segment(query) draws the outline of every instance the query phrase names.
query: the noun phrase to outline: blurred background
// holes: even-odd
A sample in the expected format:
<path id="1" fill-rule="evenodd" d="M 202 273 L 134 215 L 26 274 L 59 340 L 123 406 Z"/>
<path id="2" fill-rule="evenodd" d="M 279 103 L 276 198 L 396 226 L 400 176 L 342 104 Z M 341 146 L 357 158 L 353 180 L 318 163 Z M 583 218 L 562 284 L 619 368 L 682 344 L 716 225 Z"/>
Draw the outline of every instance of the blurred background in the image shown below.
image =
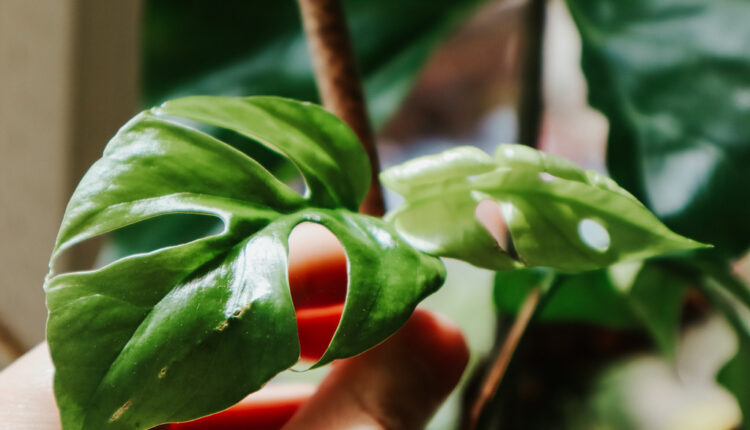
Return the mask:
<path id="1" fill-rule="evenodd" d="M 520 142 L 565 157 L 586 168 L 608 173 L 679 233 L 717 245 L 707 258 L 731 265 L 739 290 L 746 291 L 750 268 L 750 82 L 750 2 L 742 0 L 347 0 L 343 1 L 384 167 L 458 145 L 475 145 L 491 153 L 500 142 Z M 317 93 L 296 3 L 291 0 L 121 0 L 113 3 L 93 0 L 0 0 L 0 368 L 44 338 L 45 308 L 42 287 L 50 253 L 66 203 L 76 184 L 116 130 L 136 112 L 174 97 L 196 94 L 244 95 L 269 94 L 317 101 Z M 642 274 L 640 295 L 621 293 L 602 272 L 573 277 L 551 298 L 526 335 L 485 423 L 485 428 L 658 429 L 741 429 L 741 411 L 750 399 L 750 330 L 731 329 L 726 314 L 700 285 L 676 280 L 658 272 Z M 472 363 L 456 393 L 434 419 L 431 428 L 455 428 L 483 368 L 529 286 L 450 260 L 448 282 L 425 305 L 447 314 L 464 328 L 472 351 Z M 143 222 L 75 248 L 65 255 L 64 270 L 86 269 L 126 255 L 195 239 L 217 227 L 205 217 L 171 216 Z M 237 136 L 225 134 L 221 138 L 258 158 L 283 178 L 289 171 L 277 158 Z M 750 322 L 750 306 L 729 301 L 732 314 Z M 320 378 L 320 372 L 305 376 L 284 374 L 281 378 Z"/>

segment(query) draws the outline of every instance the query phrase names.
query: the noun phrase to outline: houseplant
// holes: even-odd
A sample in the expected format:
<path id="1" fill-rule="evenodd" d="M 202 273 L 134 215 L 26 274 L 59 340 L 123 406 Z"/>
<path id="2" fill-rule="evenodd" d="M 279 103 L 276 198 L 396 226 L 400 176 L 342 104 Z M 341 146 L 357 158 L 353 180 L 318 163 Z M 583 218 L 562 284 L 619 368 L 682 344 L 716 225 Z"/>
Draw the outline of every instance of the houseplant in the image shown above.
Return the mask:
<path id="1" fill-rule="evenodd" d="M 591 270 L 626 260 L 703 246 L 671 232 L 633 197 L 602 175 L 586 172 L 565 161 L 522 146 L 501 146 L 496 158 L 469 147 L 413 161 L 383 173 L 384 183 L 406 196 L 406 205 L 389 216 L 394 223 L 355 213 L 369 187 L 369 163 L 361 145 L 345 124 L 318 106 L 270 97 L 232 98 L 196 97 L 174 100 L 138 115 L 120 130 L 80 184 L 68 205 L 52 258 L 52 270 L 45 285 L 50 313 L 47 336 L 56 370 L 55 389 L 64 429 L 111 428 L 147 428 L 167 422 L 189 420 L 226 408 L 262 386 L 272 376 L 298 362 L 300 351 L 286 271 L 287 239 L 293 228 L 304 221 L 322 224 L 340 239 L 348 258 L 348 289 L 341 319 L 329 346 L 314 366 L 358 354 L 384 340 L 404 323 L 418 302 L 441 285 L 445 273 L 439 259 L 425 253 L 461 258 L 475 264 L 505 270 L 523 266 L 547 266 L 570 271 Z M 200 213 L 222 218 L 222 232 L 184 244 L 126 257 L 94 271 L 55 275 L 53 262 L 64 250 L 84 240 L 148 218 L 171 213 Z M 239 132 L 287 156 L 300 170 L 308 190 L 301 196 L 275 178 L 257 162 L 212 137 L 169 118 L 201 122 Z M 501 200 L 518 256 L 514 259 L 499 248 L 474 217 L 475 205 L 482 199 Z"/>
<path id="2" fill-rule="evenodd" d="M 731 237 L 731 235 L 722 234 L 720 246 L 718 248 L 721 252 L 710 255 L 705 259 L 697 259 L 690 256 L 687 258 L 680 258 L 673 261 L 662 262 L 658 264 L 659 270 L 663 267 L 667 267 L 672 271 L 668 273 L 680 273 L 691 281 L 700 285 L 709 296 L 713 298 L 715 303 L 727 313 L 738 328 L 738 333 L 743 333 L 743 321 L 741 317 L 741 307 L 738 308 L 738 303 L 747 303 L 747 296 L 745 287 L 731 277 L 725 263 L 727 254 L 734 255 L 743 248 L 740 235 L 736 238 Z M 644 127 L 648 128 L 649 124 L 647 122 L 641 123 L 637 121 L 633 121 L 631 117 L 623 115 L 626 126 L 622 127 L 615 127 L 613 133 L 612 151 L 620 151 L 629 142 L 629 138 L 639 142 L 638 138 L 644 134 L 633 133 L 633 130 L 643 130 L 638 127 Z M 575 8 L 577 2 L 571 2 L 571 9 L 575 11 L 574 15 L 577 19 L 585 37 L 587 33 L 583 30 L 590 30 L 595 27 L 596 19 L 604 19 L 608 16 L 602 12 L 601 17 L 594 13 L 600 10 L 596 8 L 589 9 L 594 15 L 586 16 L 586 9 L 579 8 Z M 726 376 L 722 379 L 730 383 L 733 381 L 741 381 L 741 370 L 744 362 L 740 359 L 735 361 L 733 367 L 729 367 L 727 371 L 721 374 Z M 593 99 L 596 106 L 597 102 L 605 111 L 609 110 L 611 117 L 617 121 L 619 117 L 617 116 L 623 111 L 616 109 L 618 101 L 606 100 L 602 97 Z M 596 49 L 602 49 L 602 45 L 596 45 L 592 43 L 591 45 L 586 45 L 591 50 L 587 61 L 593 62 L 597 58 L 601 61 L 605 61 L 612 56 L 603 55 L 596 58 Z M 651 195 L 649 199 L 652 203 L 657 199 L 653 196 L 658 191 L 658 187 L 648 186 L 648 181 L 654 181 L 659 179 L 658 176 L 646 176 L 644 180 L 647 183 L 646 188 Z M 628 185 L 629 189 L 636 190 L 643 199 L 643 194 L 642 185 L 634 185 L 633 183 L 641 180 L 637 178 L 630 178 L 625 182 L 630 182 Z M 669 218 L 671 222 L 677 222 L 681 231 L 684 231 L 686 223 L 684 220 L 689 218 L 688 215 L 684 215 L 680 218 Z M 710 237 L 712 231 L 702 231 L 698 237 L 712 243 L 716 241 Z M 492 246 L 494 242 L 489 241 L 486 236 L 480 241 L 478 241 L 479 245 Z M 604 69 L 589 66 L 590 76 L 595 76 L 598 70 Z M 622 178 L 627 176 L 627 172 L 612 170 L 618 177 Z M 471 253 L 471 245 L 464 248 L 460 248 L 457 250 L 466 253 Z M 455 247 L 447 246 L 440 244 L 451 253 L 456 252 Z M 638 17 L 638 14 L 621 14 L 624 18 L 631 17 Z M 741 244 L 734 244 L 730 247 L 725 246 L 723 242 L 736 242 Z M 475 259 L 488 254 L 485 253 L 474 253 Z M 512 259 L 502 258 L 506 265 L 513 262 Z M 433 252 L 440 248 L 432 244 L 433 248 L 428 249 Z M 583 40 L 593 40 L 598 33 L 594 32 L 590 39 Z M 558 275 L 554 274 L 548 279 L 558 279 Z M 604 76 L 617 76 L 616 73 L 611 73 Z M 553 281 L 545 282 L 545 284 L 554 285 Z M 727 374 L 734 374 L 734 377 L 726 377 Z M 614 49 L 622 45 L 613 44 Z M 630 136 L 628 139 L 623 138 L 624 134 Z M 702 217 L 706 212 L 699 212 Z M 740 349 L 740 356 L 741 356 L 744 349 Z M 629 120 L 634 122 L 631 124 L 627 124 Z M 722 182 L 714 182 L 720 186 Z M 648 75 L 645 79 L 652 79 Z M 661 343 L 668 344 L 668 340 Z M 697 206 L 691 205 L 689 209 Z M 596 95 L 596 87 L 593 90 Z M 569 275 L 561 275 L 566 278 Z M 587 62 L 584 64 L 595 64 Z M 449 240 L 447 244 L 452 245 Z M 612 37 L 616 38 L 616 33 Z M 465 217 L 468 219 L 472 217 Z M 729 250 L 732 252 L 725 252 Z M 647 266 L 650 267 L 651 263 Z"/>

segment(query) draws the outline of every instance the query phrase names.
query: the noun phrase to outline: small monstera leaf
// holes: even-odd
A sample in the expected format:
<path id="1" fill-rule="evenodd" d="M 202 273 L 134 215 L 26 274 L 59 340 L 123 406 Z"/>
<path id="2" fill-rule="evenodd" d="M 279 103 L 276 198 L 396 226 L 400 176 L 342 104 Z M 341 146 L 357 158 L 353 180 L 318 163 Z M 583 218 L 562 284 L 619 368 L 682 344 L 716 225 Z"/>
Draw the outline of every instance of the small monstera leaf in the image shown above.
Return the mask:
<path id="1" fill-rule="evenodd" d="M 443 256 L 458 258 L 478 266 L 498 270 L 527 266 L 544 266 L 566 271 L 580 271 L 601 268 L 623 260 L 635 260 L 675 251 L 692 249 L 706 246 L 672 232 L 635 198 L 609 178 L 595 172 L 583 170 L 566 160 L 520 145 L 501 145 L 494 158 L 474 147 L 459 147 L 439 154 L 419 158 L 383 172 L 381 178 L 384 184 L 404 197 L 404 203 L 387 217 L 401 234 L 421 250 Z M 476 219 L 475 212 L 478 202 L 489 199 L 499 203 L 517 254 L 517 259 L 498 247 L 495 240 Z"/>
<path id="2" fill-rule="evenodd" d="M 55 391 L 64 429 L 143 429 L 167 422 L 189 420 L 226 408 L 262 386 L 269 378 L 298 362 L 300 350 L 287 273 L 288 235 L 303 220 L 322 224 L 338 237 L 348 256 L 348 290 L 340 324 L 318 365 L 360 353 L 385 339 L 404 323 L 418 302 L 441 285 L 445 273 L 441 262 L 412 248 L 384 221 L 355 213 L 369 187 L 369 163 L 353 132 L 337 118 L 315 105 L 268 97 L 236 98 L 198 97 L 175 100 L 136 116 L 117 133 L 77 188 L 67 208 L 51 260 L 51 271 L 45 283 L 49 313 L 47 334 L 55 369 Z M 182 244 L 124 257 L 98 270 L 54 275 L 54 262 L 64 250 L 84 240 L 156 216 L 176 213 L 204 214 L 221 219 L 225 227 L 220 233 Z M 288 157 L 299 169 L 308 187 L 303 197 L 278 180 L 254 160 L 211 136 L 167 117 L 207 123 L 245 135 Z"/>

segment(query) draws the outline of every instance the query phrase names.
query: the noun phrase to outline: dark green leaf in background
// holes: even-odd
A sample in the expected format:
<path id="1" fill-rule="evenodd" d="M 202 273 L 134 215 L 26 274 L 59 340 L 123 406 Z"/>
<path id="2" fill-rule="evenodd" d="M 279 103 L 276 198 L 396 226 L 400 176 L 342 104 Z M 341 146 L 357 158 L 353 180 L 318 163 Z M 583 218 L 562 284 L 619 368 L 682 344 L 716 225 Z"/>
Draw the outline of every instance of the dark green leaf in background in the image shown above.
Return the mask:
<path id="1" fill-rule="evenodd" d="M 612 285 L 605 270 L 594 271 L 573 275 L 560 274 L 546 269 L 554 277 L 554 286 L 549 291 L 537 316 L 539 322 L 574 322 L 600 325 L 612 328 L 631 328 L 636 326 L 636 322 L 622 297 Z M 529 279 L 520 278 L 514 273 L 540 269 L 525 269 L 506 272 L 498 272 L 495 277 L 494 294 L 495 303 L 500 313 L 506 315 L 516 315 L 529 291 L 538 284 Z"/>
<path id="2" fill-rule="evenodd" d="M 568 4 L 582 37 L 583 45 L 582 61 L 591 104 L 605 114 L 610 124 L 607 160 L 612 177 L 643 201 L 656 215 L 677 232 L 715 245 L 718 253 L 727 256 L 740 254 L 750 246 L 750 175 L 747 171 L 750 159 L 750 2 L 744 0 L 567 0 Z"/>
<path id="3" fill-rule="evenodd" d="M 218 2 L 203 0 L 151 0 L 146 3 L 144 33 L 144 98 L 148 105 L 178 96 L 202 94 L 243 96 L 271 94 L 312 101 L 318 100 L 309 56 L 296 2 L 291 0 L 270 2 L 258 0 L 229 0 Z M 369 108 L 375 124 L 381 124 L 393 113 L 407 93 L 416 75 L 436 45 L 463 17 L 484 0 L 345 0 L 343 4 L 352 37 L 353 46 L 366 89 Z"/>
<path id="4" fill-rule="evenodd" d="M 657 261 L 636 261 L 616 265 L 606 269 L 575 274 L 556 273 L 549 269 L 528 269 L 497 273 L 495 277 L 494 296 L 496 306 L 501 314 L 516 314 L 530 290 L 542 284 L 550 284 L 536 319 L 541 322 L 570 322 L 592 324 L 617 329 L 627 329 L 642 328 L 648 332 L 655 344 L 664 355 L 673 358 L 676 350 L 683 299 L 687 284 L 683 278 L 676 276 Z"/>
<path id="5" fill-rule="evenodd" d="M 747 423 L 750 416 L 750 287 L 733 275 L 730 266 L 721 263 L 704 261 L 697 261 L 696 266 L 702 277 L 701 285 L 704 292 L 720 312 L 725 316 L 736 332 L 738 341 L 738 349 L 736 354 L 721 370 L 717 376 L 718 381 L 736 397 L 743 414 L 743 422 Z"/>
<path id="6" fill-rule="evenodd" d="M 609 268 L 609 278 L 617 291 L 623 298 L 627 307 L 641 326 L 645 328 L 661 352 L 671 359 L 675 358 L 677 351 L 677 343 L 680 331 L 680 322 L 684 297 L 689 286 L 685 278 L 678 276 L 663 265 L 656 261 L 647 261 L 622 264 Z"/>
<path id="7" fill-rule="evenodd" d="M 738 349 L 734 357 L 722 368 L 717 376 L 718 382 L 732 393 L 737 400 L 741 410 L 744 422 L 747 422 L 750 411 L 750 337 L 742 335 L 738 337 Z"/>
<path id="8" fill-rule="evenodd" d="M 55 391 L 64 429 L 143 429 L 167 422 L 193 419 L 229 407 L 299 360 L 299 343 L 287 275 L 288 238 L 293 227 L 304 221 L 325 225 L 341 241 L 348 258 L 348 290 L 341 322 L 319 365 L 364 351 L 385 339 L 405 322 L 418 302 L 441 285 L 445 273 L 441 261 L 412 249 L 383 220 L 355 213 L 369 187 L 369 161 L 354 134 L 344 123 L 318 106 L 272 97 L 231 98 L 199 97 L 175 100 L 136 116 L 118 132 L 77 188 L 67 208 L 50 265 L 52 269 L 45 284 L 49 314 L 47 337 L 55 368 Z M 213 235 L 143 253 L 129 255 L 94 271 L 54 274 L 54 262 L 64 250 L 82 241 L 144 220 L 170 214 L 200 214 L 221 219 L 224 228 Z M 284 155 L 299 169 L 308 186 L 304 197 L 281 182 L 255 160 L 207 134 L 164 117 L 174 117 L 225 127 L 251 138 Z"/>

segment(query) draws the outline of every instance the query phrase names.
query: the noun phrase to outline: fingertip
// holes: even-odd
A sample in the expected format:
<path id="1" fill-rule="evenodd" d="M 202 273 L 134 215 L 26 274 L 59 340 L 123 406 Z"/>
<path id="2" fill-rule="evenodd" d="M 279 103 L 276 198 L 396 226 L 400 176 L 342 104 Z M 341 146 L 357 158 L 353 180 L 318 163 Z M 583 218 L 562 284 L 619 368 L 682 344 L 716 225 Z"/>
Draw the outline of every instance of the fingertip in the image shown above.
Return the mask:
<path id="1" fill-rule="evenodd" d="M 376 428 L 403 429 L 421 428 L 457 384 L 466 366 L 469 356 L 468 349 L 463 335 L 456 325 L 443 317 L 427 311 L 417 310 L 402 329 L 382 344 L 354 358 L 339 361 L 311 399 L 290 422 L 288 429 L 335 429 L 368 426 Z"/>
<path id="2" fill-rule="evenodd" d="M 35 428 L 60 428 L 59 415 L 53 393 L 53 378 L 54 370 L 47 344 L 43 342 L 3 370 L 0 375 L 0 428 L 29 428 L 28 425 L 33 424 Z"/>
<path id="3" fill-rule="evenodd" d="M 459 381 L 468 362 L 470 354 L 466 340 L 460 328 L 453 321 L 438 313 L 421 309 L 417 309 L 403 329 L 396 336 L 402 337 L 404 342 L 408 344 L 411 353 L 422 357 L 432 371 L 441 376 L 435 380 L 438 384 L 435 388 L 447 393 L 451 391 Z"/>

